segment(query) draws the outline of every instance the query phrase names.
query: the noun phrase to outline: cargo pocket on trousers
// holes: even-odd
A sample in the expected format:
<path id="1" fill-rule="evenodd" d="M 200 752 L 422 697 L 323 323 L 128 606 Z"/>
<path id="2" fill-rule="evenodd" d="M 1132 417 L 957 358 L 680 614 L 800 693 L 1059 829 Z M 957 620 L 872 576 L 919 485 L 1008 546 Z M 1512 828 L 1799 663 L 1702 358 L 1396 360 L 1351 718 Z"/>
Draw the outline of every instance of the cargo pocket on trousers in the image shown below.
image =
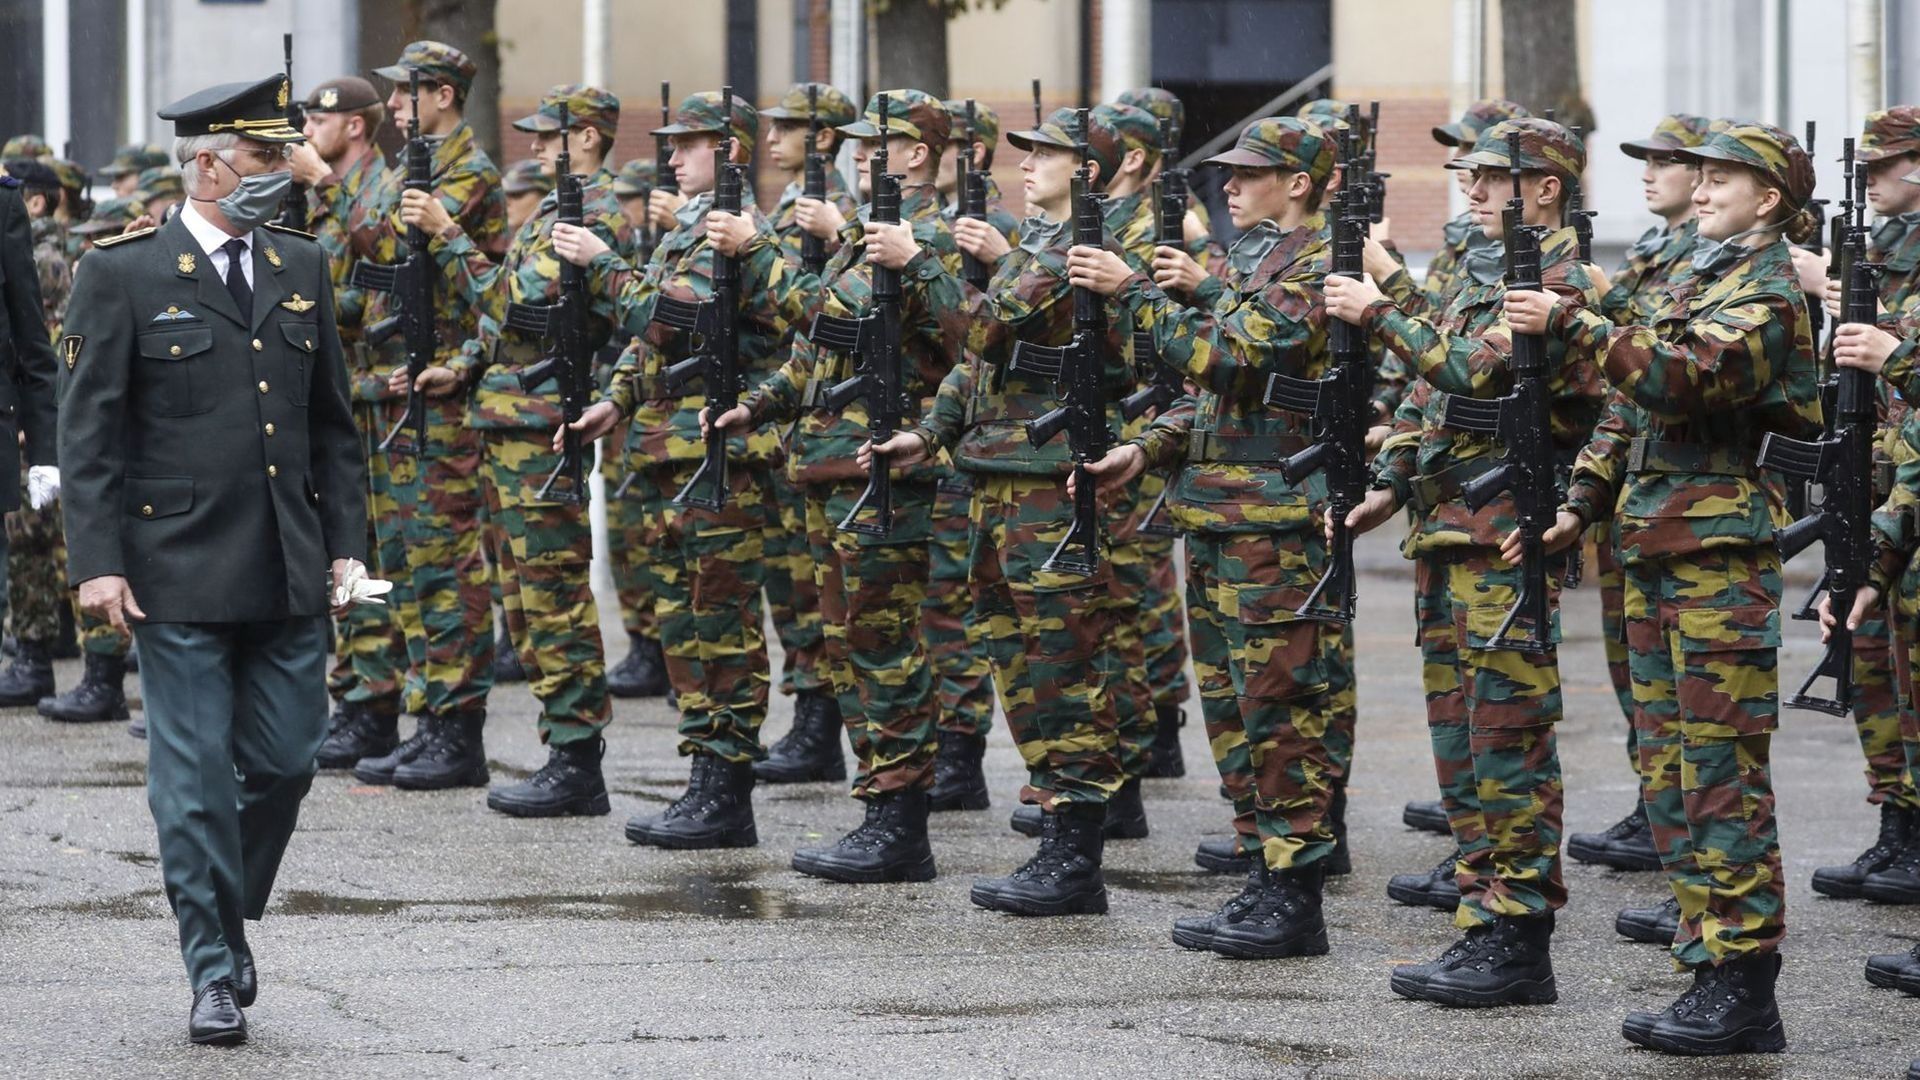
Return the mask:
<path id="1" fill-rule="evenodd" d="M 1673 634 L 1679 674 L 1677 696 L 1684 732 L 1693 737 L 1726 738 L 1772 731 L 1778 722 L 1778 649 L 1781 643 L 1780 615 L 1777 605 L 1745 605 L 1733 607 L 1682 610 L 1677 613 Z"/>
<path id="2" fill-rule="evenodd" d="M 1245 697 L 1271 701 L 1294 701 L 1326 692 L 1329 682 L 1328 650 L 1336 646 L 1337 631 L 1317 620 L 1299 618 L 1295 613 L 1308 597 L 1311 585 L 1244 585 L 1230 588 L 1226 616 L 1237 619 L 1245 638 Z"/>

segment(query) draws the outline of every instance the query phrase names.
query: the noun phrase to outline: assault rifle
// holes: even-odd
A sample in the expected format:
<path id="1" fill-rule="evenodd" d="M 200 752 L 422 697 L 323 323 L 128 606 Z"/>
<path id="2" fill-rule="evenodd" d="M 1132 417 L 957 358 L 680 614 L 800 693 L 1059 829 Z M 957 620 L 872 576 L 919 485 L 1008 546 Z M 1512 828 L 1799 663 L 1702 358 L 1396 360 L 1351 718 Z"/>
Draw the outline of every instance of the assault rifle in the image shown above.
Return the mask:
<path id="1" fill-rule="evenodd" d="M 290 184 L 283 198 L 281 212 L 278 222 L 283 226 L 305 232 L 308 228 L 308 190 L 306 185 L 295 182 Z M 304 107 L 292 97 L 292 69 L 293 35 L 286 32 L 283 37 L 284 71 L 289 96 L 286 111 L 287 125 L 295 130 L 300 130 L 304 127 L 305 117 Z"/>
<path id="2" fill-rule="evenodd" d="M 1592 220 L 1598 213 L 1586 208 L 1584 200 L 1584 186 L 1580 177 L 1576 175 L 1567 183 L 1565 200 L 1563 204 L 1563 223 L 1570 223 L 1574 229 L 1577 247 L 1577 260 L 1583 264 L 1593 264 L 1593 239 Z M 1576 140 L 1581 139 L 1581 129 L 1577 125 L 1569 130 Z"/>
<path id="3" fill-rule="evenodd" d="M 901 320 L 902 286 L 899 271 L 870 262 L 873 292 L 872 309 L 862 318 L 848 318 L 819 313 L 807 336 L 820 350 L 852 356 L 857 364 L 852 376 L 827 388 L 823 400 L 827 408 L 843 412 L 853 401 L 865 399 L 871 443 L 879 446 L 894 435 L 911 405 L 905 396 L 901 366 Z M 839 530 L 875 536 L 891 534 L 893 515 L 889 458 L 875 452 L 870 458 L 868 486 L 838 525 Z M 888 95 L 879 94 L 878 106 L 883 138 L 869 160 L 870 222 L 897 224 L 901 221 L 900 176 L 889 174 L 884 138 L 888 117 Z"/>
<path id="4" fill-rule="evenodd" d="M 1073 336 L 1062 347 L 1017 342 L 1007 367 L 1020 374 L 1054 378 L 1060 405 L 1025 424 L 1030 445 L 1041 448 L 1065 431 L 1073 460 L 1074 506 L 1070 530 L 1042 565 L 1042 570 L 1058 570 L 1091 577 L 1100 565 L 1100 525 L 1094 478 L 1085 467 L 1103 458 L 1113 440 L 1106 421 L 1105 376 L 1108 324 L 1104 298 L 1087 288 L 1073 288 Z M 1077 109 L 1075 140 L 1081 163 L 1071 182 L 1074 246 L 1104 246 L 1104 196 L 1094 191 L 1088 140 L 1089 109 Z"/>
<path id="5" fill-rule="evenodd" d="M 1184 375 L 1167 364 L 1159 354 L 1151 332 L 1136 330 L 1133 336 L 1135 370 L 1146 372 L 1148 380 L 1144 386 L 1122 399 L 1120 406 L 1123 419 L 1135 421 L 1150 409 L 1165 410 L 1186 391 Z M 1184 229 L 1188 195 L 1186 171 L 1170 168 L 1171 154 L 1179 144 L 1170 117 L 1160 120 L 1162 160 L 1170 164 L 1154 182 L 1156 245 L 1184 250 Z M 1180 469 L 1177 465 L 1167 479 L 1167 483 L 1141 520 L 1137 531 L 1152 535 L 1173 535 L 1178 531 L 1161 518 L 1173 480 Z"/>
<path id="6" fill-rule="evenodd" d="M 1836 404 L 1829 345 L 1823 342 L 1826 312 L 1823 296 L 1808 296 L 1806 301 L 1812 339 L 1821 376 L 1820 387 L 1824 422 L 1829 434 Z M 1825 211 L 1830 200 L 1812 197 L 1807 203 L 1815 223 L 1811 237 L 1805 247 L 1816 255 L 1825 256 L 1827 251 L 1824 243 L 1828 222 Z M 1799 478 L 1787 478 L 1786 483 L 1786 503 L 1789 514 L 1796 520 L 1806 515 L 1810 505 L 1811 484 Z M 1817 584 L 1791 618 L 1804 621 L 1818 619 L 1817 602 L 1823 589 Z M 1805 148 L 1811 159 L 1815 152 L 1816 121 L 1808 120 L 1805 126 Z M 1837 274 L 1837 265 L 1829 264 L 1829 278 Z"/>
<path id="7" fill-rule="evenodd" d="M 677 194 L 679 190 L 677 178 L 671 164 L 673 149 L 669 135 L 656 135 L 656 162 L 653 190 Z M 663 128 L 671 125 L 670 82 L 662 80 L 661 85 L 661 108 Z M 649 253 L 661 238 L 661 234 L 652 223 L 652 216 L 649 211 L 643 240 Z"/>
<path id="8" fill-rule="evenodd" d="M 354 287 L 393 295 L 398 313 L 368 327 L 364 335 L 369 346 L 379 347 L 398 332 L 404 342 L 410 387 L 403 414 L 379 444 L 379 450 L 423 456 L 427 442 L 428 407 L 419 384 L 420 374 L 433 363 L 436 351 L 435 312 L 435 285 L 439 270 L 429 248 L 429 238 L 420 227 L 408 225 L 403 236 L 408 251 L 404 260 L 390 266 L 362 260 L 355 264 L 349 280 Z M 404 150 L 405 190 L 432 192 L 432 149 L 421 133 L 419 121 L 419 71 L 409 71 L 409 89 L 412 105 Z M 397 435 L 411 426 L 410 440 L 396 443 Z"/>
<path id="9" fill-rule="evenodd" d="M 972 167 L 973 149 L 976 137 L 976 104 L 974 99 L 966 99 L 961 145 L 956 159 L 958 216 L 975 220 L 986 220 L 986 175 Z M 992 267 L 972 254 L 963 252 L 963 280 L 978 290 L 985 290 L 992 276 Z"/>
<path id="10" fill-rule="evenodd" d="M 1351 623 L 1355 613 L 1356 575 L 1353 556 L 1354 538 L 1346 520 L 1364 497 L 1370 484 L 1365 437 L 1373 416 L 1371 397 L 1376 375 L 1366 332 L 1350 323 L 1330 317 L 1328 328 L 1332 367 L 1320 380 L 1278 373 L 1270 374 L 1263 402 L 1270 407 L 1311 417 L 1311 446 L 1286 458 L 1280 468 L 1287 483 L 1296 485 L 1317 472 L 1325 472 L 1329 491 L 1328 519 L 1332 528 L 1327 569 L 1295 614 L 1303 617 Z M 1359 280 L 1363 277 L 1369 211 L 1367 185 L 1357 181 L 1365 166 L 1359 143 L 1357 106 L 1350 106 L 1346 128 L 1337 133 L 1343 178 L 1331 204 L 1332 248 L 1330 275 Z"/>
<path id="11" fill-rule="evenodd" d="M 817 110 L 818 86 L 810 83 L 807 90 L 808 104 L 808 138 L 804 169 L 803 194 L 808 199 L 825 201 L 827 197 L 827 156 L 818 150 L 818 138 L 821 128 Z M 802 264 L 805 272 L 815 275 L 822 273 L 828 260 L 828 256 L 825 239 L 802 230 Z"/>
<path id="12" fill-rule="evenodd" d="M 747 388 L 738 357 L 738 325 L 741 261 L 738 256 L 725 256 L 715 249 L 711 298 L 695 303 L 660 295 L 651 320 L 692 335 L 695 349 L 690 356 L 668 367 L 664 373 L 667 389 L 678 392 L 695 377 L 702 378 L 709 415 L 716 418 L 731 410 Z M 726 505 L 729 489 L 725 431 L 713 424 L 705 436 L 705 459 L 672 501 L 717 512 Z M 715 212 L 739 214 L 743 208 L 745 166 L 730 162 L 734 143 L 730 131 L 723 134 L 714 152 Z M 722 88 L 722 102 L 731 118 L 732 87 Z M 708 493 L 699 493 L 704 484 Z"/>
<path id="13" fill-rule="evenodd" d="M 546 357 L 519 374 L 521 392 L 531 394 L 551 380 L 556 383 L 561 401 L 563 446 L 560 461 L 535 495 L 539 499 L 585 504 L 589 496 L 584 467 L 585 451 L 572 424 L 580 419 L 593 392 L 593 351 L 587 326 L 589 297 L 585 270 L 565 260 L 560 261 L 559 296 L 552 304 L 536 305 L 513 302 L 507 306 L 505 322 L 508 327 L 552 342 Z M 559 107 L 560 148 L 556 162 L 556 222 L 578 227 L 584 225 L 582 177 L 573 173 L 566 140 L 571 126 L 568 106 L 563 102 Z"/>
<path id="14" fill-rule="evenodd" d="M 1762 441 L 1758 464 L 1788 476 L 1821 485 L 1820 508 L 1774 534 L 1782 560 L 1790 560 L 1817 539 L 1823 544 L 1826 567 L 1815 594 L 1824 591 L 1837 618 L 1821 661 L 1788 701 L 1788 705 L 1843 717 L 1850 713 L 1853 699 L 1853 640 L 1845 623 L 1874 554 L 1869 518 L 1874 508 L 1873 447 L 1879 415 L 1874 374 L 1858 369 L 1838 366 L 1834 375 L 1834 406 L 1827 429 L 1820 440 L 1808 442 L 1770 433 Z M 1868 262 L 1869 232 L 1866 223 L 1867 168 L 1856 163 L 1854 139 L 1844 140 L 1843 171 L 1848 187 L 1837 218 L 1841 242 L 1835 249 L 1843 293 L 1840 323 L 1874 323 L 1880 265 Z M 1833 696 L 1821 697 L 1810 691 L 1821 678 L 1833 679 Z"/>

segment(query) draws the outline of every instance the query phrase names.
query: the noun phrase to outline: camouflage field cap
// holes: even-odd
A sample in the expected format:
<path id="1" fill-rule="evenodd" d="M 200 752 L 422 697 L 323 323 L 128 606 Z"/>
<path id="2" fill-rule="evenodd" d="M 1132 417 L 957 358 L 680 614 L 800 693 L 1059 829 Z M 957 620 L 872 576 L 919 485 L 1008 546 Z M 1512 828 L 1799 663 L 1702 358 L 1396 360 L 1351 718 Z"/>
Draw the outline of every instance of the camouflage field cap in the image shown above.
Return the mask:
<path id="1" fill-rule="evenodd" d="M 512 122 L 514 129 L 531 132 L 552 132 L 561 129 L 560 113 L 562 104 L 566 105 L 569 126 L 574 129 L 595 128 L 610 139 L 617 133 L 620 110 L 620 100 L 609 91 L 581 84 L 565 84 L 552 87 L 542 99 L 534 114 Z"/>
<path id="2" fill-rule="evenodd" d="M 1206 159 L 1208 163 L 1254 167 L 1275 167 L 1290 171 L 1307 173 L 1316 184 L 1326 181 L 1334 169 L 1334 141 L 1325 129 L 1308 120 L 1295 117 L 1268 117 L 1250 123 L 1241 133 L 1234 148 Z"/>
<path id="3" fill-rule="evenodd" d="M 1149 165 L 1158 160 L 1161 153 L 1159 139 L 1159 121 L 1152 113 L 1138 106 L 1115 102 L 1094 106 L 1093 113 L 1096 123 L 1111 127 L 1120 139 L 1122 155 L 1134 149 L 1144 150 Z"/>
<path id="4" fill-rule="evenodd" d="M 184 186 L 179 172 L 171 167 L 156 167 L 142 171 L 138 176 L 135 196 L 149 204 L 159 198 L 185 199 Z"/>
<path id="5" fill-rule="evenodd" d="M 754 146 L 758 123 L 758 110 L 737 95 L 733 97 L 731 110 L 723 108 L 720 91 L 707 91 L 688 95 L 673 116 L 673 122 L 650 133 L 657 135 L 666 134 L 721 133 L 730 130 L 733 138 L 750 154 Z"/>
<path id="6" fill-rule="evenodd" d="M 656 162 L 652 157 L 631 159 L 621 167 L 612 185 L 614 194 L 618 197 L 634 197 L 648 193 L 655 185 L 657 177 Z"/>
<path id="7" fill-rule="evenodd" d="M 1689 114 L 1675 113 L 1664 117 L 1656 124 L 1652 135 L 1645 139 L 1622 142 L 1620 146 L 1622 152 L 1631 157 L 1644 160 L 1651 156 L 1670 156 L 1675 151 L 1699 146 L 1707 140 L 1713 126 L 1709 119 Z"/>
<path id="8" fill-rule="evenodd" d="M 109 198 L 97 204 L 88 220 L 70 227 L 69 231 L 75 234 L 89 236 L 105 233 L 119 234 L 134 219 L 145 212 L 145 203 L 136 195 L 124 197 Z"/>
<path id="9" fill-rule="evenodd" d="M 306 113 L 338 113 L 355 112 L 384 102 L 385 98 L 379 94 L 370 82 L 357 76 L 345 76 L 320 83 L 311 90 L 304 103 Z"/>
<path id="10" fill-rule="evenodd" d="M 543 171 L 539 162 L 534 159 L 526 159 L 514 163 L 502 173 L 502 187 L 505 194 L 510 196 L 531 193 L 546 194 L 554 188 L 554 180 Z"/>
<path id="11" fill-rule="evenodd" d="M 1185 114 L 1184 105 L 1178 97 L 1169 91 L 1158 87 L 1145 87 L 1125 91 L 1117 96 L 1116 101 L 1121 104 L 1142 108 L 1153 115 L 1157 120 L 1171 120 L 1175 129 L 1184 129 Z"/>
<path id="12" fill-rule="evenodd" d="M 1791 134 L 1773 126 L 1754 122 L 1741 122 L 1712 133 L 1701 146 L 1675 151 L 1676 160 L 1692 162 L 1721 161 L 1744 165 L 1759 173 L 1764 180 L 1784 193 L 1789 206 L 1795 209 L 1804 207 L 1813 194 L 1816 178 L 1810 157 Z"/>
<path id="13" fill-rule="evenodd" d="M 1862 162 L 1872 162 L 1903 153 L 1920 153 L 1920 106 L 1901 105 L 1868 114 L 1856 147 L 1856 159 Z"/>
<path id="14" fill-rule="evenodd" d="M 819 122 L 823 127 L 836 128 L 853 121 L 857 114 L 853 102 L 838 88 L 826 83 L 803 83 L 793 85 L 775 105 L 759 112 L 761 116 L 770 120 L 791 120 L 805 122 L 809 117 L 808 91 L 810 87 L 816 91 L 816 109 Z"/>
<path id="15" fill-rule="evenodd" d="M 1472 147 L 1485 130 L 1504 120 L 1531 116 L 1530 112 L 1518 103 L 1503 99 L 1481 99 L 1470 104 L 1458 120 L 1432 128 L 1432 137 L 1442 145 Z"/>
<path id="16" fill-rule="evenodd" d="M 125 175 L 139 173 L 149 168 L 164 167 L 171 163 L 171 159 L 165 150 L 160 147 L 148 144 L 130 144 L 120 148 L 102 174 L 109 178 L 118 178 Z"/>
<path id="17" fill-rule="evenodd" d="M 997 112 L 983 102 L 976 101 L 974 113 L 974 142 L 984 143 L 990 150 L 998 144 L 1001 132 L 1000 122 Z M 950 141 L 962 141 L 964 137 L 963 129 L 966 116 L 966 99 L 950 99 L 944 103 L 950 119 Z"/>
<path id="18" fill-rule="evenodd" d="M 883 92 L 888 104 L 884 125 L 888 135 L 903 135 L 942 149 L 951 136 L 951 119 L 944 103 L 938 98 L 919 90 L 902 88 Z M 850 137 L 858 139 L 874 138 L 880 134 L 882 121 L 879 111 L 880 94 L 876 94 L 867 104 L 864 114 L 858 119 L 840 126 L 840 130 Z"/>
<path id="19" fill-rule="evenodd" d="M 8 139 L 0 149 L 0 158 L 11 159 L 51 157 L 53 153 L 51 146 L 40 135 L 26 134 Z"/>
<path id="20" fill-rule="evenodd" d="M 374 74 L 403 85 L 409 82 L 411 71 L 418 71 L 423 81 L 430 80 L 455 87 L 463 100 L 470 91 L 478 68 L 465 53 L 451 45 L 439 42 L 422 40 L 406 45 L 395 65 L 375 69 Z"/>
<path id="21" fill-rule="evenodd" d="M 76 192 L 83 191 L 92 185 L 86 171 L 76 163 L 60 158 L 47 158 L 44 162 L 54 173 L 63 189 Z"/>
<path id="22" fill-rule="evenodd" d="M 1322 98 L 1308 101 L 1299 107 L 1295 114 L 1296 118 L 1311 120 L 1324 128 L 1334 122 L 1343 122 L 1349 108 L 1349 104 L 1335 99 Z"/>
<path id="23" fill-rule="evenodd" d="M 1038 146 L 1050 146 L 1073 150 L 1079 145 L 1073 134 L 1077 123 L 1075 109 L 1063 107 L 1055 110 L 1039 129 L 1011 132 L 1007 136 L 1008 141 L 1018 149 L 1029 151 Z M 1099 164 L 1099 183 L 1102 187 L 1117 169 L 1122 155 L 1119 134 L 1103 122 L 1098 110 L 1090 110 L 1087 137 L 1090 156 Z"/>
<path id="24" fill-rule="evenodd" d="M 1557 123 L 1534 117 L 1516 117 L 1496 123 L 1479 136 L 1471 153 L 1454 158 L 1444 168 L 1461 170 L 1485 167 L 1505 169 L 1510 167 L 1508 140 L 1509 133 L 1517 132 L 1520 137 L 1520 169 L 1547 172 L 1566 181 L 1577 181 L 1585 165 L 1584 145 L 1570 130 Z"/>

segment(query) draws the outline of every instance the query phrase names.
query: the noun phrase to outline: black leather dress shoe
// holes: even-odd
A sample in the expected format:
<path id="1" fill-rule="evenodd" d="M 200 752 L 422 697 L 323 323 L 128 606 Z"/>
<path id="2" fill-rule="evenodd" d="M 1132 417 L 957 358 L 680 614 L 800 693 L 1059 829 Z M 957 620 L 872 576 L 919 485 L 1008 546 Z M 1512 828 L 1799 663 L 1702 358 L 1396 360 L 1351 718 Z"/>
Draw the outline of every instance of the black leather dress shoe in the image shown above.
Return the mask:
<path id="1" fill-rule="evenodd" d="M 238 1005 L 242 1008 L 252 1007 L 256 999 L 258 987 L 256 967 L 250 951 L 243 948 L 235 951 L 235 963 L 234 992 Z"/>
<path id="2" fill-rule="evenodd" d="M 246 1022 L 232 980 L 218 979 L 196 992 L 189 1018 L 189 1038 L 193 1044 L 227 1046 L 239 1045 L 247 1040 Z"/>

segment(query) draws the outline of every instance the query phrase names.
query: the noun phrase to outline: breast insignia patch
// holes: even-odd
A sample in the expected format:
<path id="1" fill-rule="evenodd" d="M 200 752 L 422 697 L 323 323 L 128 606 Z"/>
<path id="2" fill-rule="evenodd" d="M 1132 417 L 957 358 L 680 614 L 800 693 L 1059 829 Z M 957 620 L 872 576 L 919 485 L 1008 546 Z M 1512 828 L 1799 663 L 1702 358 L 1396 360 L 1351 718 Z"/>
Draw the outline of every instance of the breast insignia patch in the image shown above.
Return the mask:
<path id="1" fill-rule="evenodd" d="M 291 299 L 281 302 L 281 306 L 296 313 L 304 313 L 316 305 L 316 301 L 303 299 L 297 292 L 292 295 Z"/>
<path id="2" fill-rule="evenodd" d="M 195 256 L 191 253 L 180 253 L 177 259 L 177 268 L 179 273 L 189 275 L 194 274 L 197 263 Z"/>
<path id="3" fill-rule="evenodd" d="M 84 338 L 79 335 L 69 335 L 62 338 L 59 347 L 60 353 L 69 371 L 75 368 L 83 346 Z"/>
<path id="4" fill-rule="evenodd" d="M 282 260 L 275 248 L 269 246 L 264 249 L 264 255 L 267 260 L 273 267 L 278 268 L 282 266 Z"/>

